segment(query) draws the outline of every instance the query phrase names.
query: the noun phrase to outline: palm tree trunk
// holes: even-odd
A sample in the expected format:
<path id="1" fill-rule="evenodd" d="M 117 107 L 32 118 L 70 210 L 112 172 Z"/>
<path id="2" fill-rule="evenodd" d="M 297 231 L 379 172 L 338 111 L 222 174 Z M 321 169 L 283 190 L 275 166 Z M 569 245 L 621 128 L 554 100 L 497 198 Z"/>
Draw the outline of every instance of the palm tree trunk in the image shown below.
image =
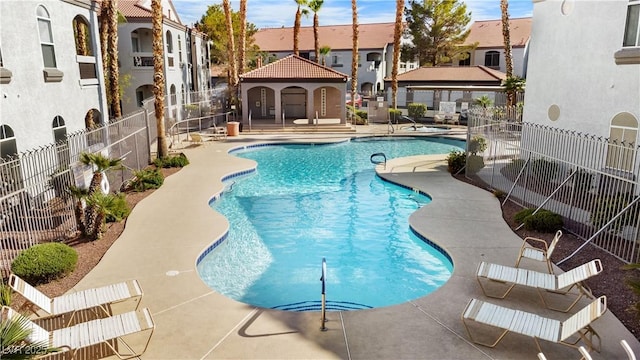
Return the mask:
<path id="1" fill-rule="evenodd" d="M 88 56 L 87 39 L 86 24 L 81 21 L 74 21 L 76 26 L 77 46 L 77 51 L 78 55 Z"/>
<path id="2" fill-rule="evenodd" d="M 397 109 L 397 100 L 398 80 L 397 80 L 400 55 L 400 43 L 402 31 L 402 16 L 404 9 L 404 0 L 396 0 L 396 9 L 394 31 L 394 43 L 392 71 L 392 108 Z"/>
<path id="3" fill-rule="evenodd" d="M 300 6 L 299 4 L 295 15 L 293 34 L 293 51 L 296 56 L 299 56 L 299 35 L 301 23 L 301 17 L 302 15 Z"/>
<path id="4" fill-rule="evenodd" d="M 314 41 L 314 49 L 317 63 L 320 63 L 320 59 L 319 50 L 320 46 L 319 45 L 319 18 L 317 12 L 315 12 L 314 15 L 313 23 Z"/>
<path id="5" fill-rule="evenodd" d="M 109 31 L 109 26 L 110 18 L 108 13 L 109 5 L 111 0 L 103 0 L 102 5 L 100 19 L 100 44 L 102 56 L 102 64 L 103 68 L 105 89 L 107 96 L 108 104 L 111 100 L 110 96 L 109 57 L 109 53 L 108 49 L 109 43 L 108 39 Z"/>
<path id="6" fill-rule="evenodd" d="M 355 106 L 356 95 L 358 83 L 358 45 L 358 25 L 357 4 L 357 0 L 352 0 L 352 33 L 353 31 L 352 40 L 352 61 L 351 65 L 352 69 L 351 74 L 351 94 L 352 104 Z"/>
<path id="7" fill-rule="evenodd" d="M 152 4 L 153 44 L 154 74 L 154 86 L 153 90 L 155 98 L 155 104 L 154 102 L 157 131 L 157 154 L 158 158 L 165 158 L 168 154 L 167 142 L 165 134 L 164 112 L 165 94 L 164 61 L 163 30 L 162 25 L 163 21 L 162 0 L 152 0 Z"/>
<path id="8" fill-rule="evenodd" d="M 512 50 L 510 42 L 510 30 L 509 23 L 508 4 L 508 0 L 500 0 L 501 14 L 502 26 L 502 30 L 504 45 L 505 57 L 506 73 L 506 77 L 509 78 L 513 77 L 513 69 Z M 515 95 L 513 91 L 507 91 L 507 106 L 512 106 L 515 102 Z"/>
<path id="9" fill-rule="evenodd" d="M 229 0 L 223 0 L 223 7 L 225 15 L 226 29 L 227 30 L 228 42 L 229 79 L 231 103 L 236 105 L 237 101 L 237 97 L 236 95 L 238 79 L 236 62 L 235 59 L 235 48 L 233 28 L 232 17 L 232 12 L 230 2 Z"/>
<path id="10" fill-rule="evenodd" d="M 239 15 L 240 17 L 240 33 L 239 35 L 240 41 L 238 59 L 238 75 L 245 73 L 246 41 L 246 14 L 247 0 L 241 0 L 240 3 Z"/>
<path id="11" fill-rule="evenodd" d="M 108 13 L 109 17 L 108 21 L 109 23 L 109 54 L 110 62 L 109 60 L 110 76 L 110 88 L 112 103 L 113 114 L 116 119 L 122 117 L 120 102 L 119 73 L 118 58 L 118 7 L 118 0 L 110 0 Z"/>

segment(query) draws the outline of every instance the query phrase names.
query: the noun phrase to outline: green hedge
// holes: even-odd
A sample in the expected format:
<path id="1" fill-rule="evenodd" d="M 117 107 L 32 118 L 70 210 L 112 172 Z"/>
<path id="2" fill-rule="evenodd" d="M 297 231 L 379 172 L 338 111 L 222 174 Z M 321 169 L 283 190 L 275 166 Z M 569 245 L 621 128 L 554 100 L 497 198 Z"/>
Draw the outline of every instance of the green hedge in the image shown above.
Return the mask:
<path id="1" fill-rule="evenodd" d="M 28 249 L 23 251 L 16 257 L 11 266 L 11 271 L 15 274 L 31 284 L 45 283 L 64 276 L 73 271 L 77 263 L 78 257 L 76 250 L 67 245 L 60 243 L 46 243 L 32 246 Z"/>

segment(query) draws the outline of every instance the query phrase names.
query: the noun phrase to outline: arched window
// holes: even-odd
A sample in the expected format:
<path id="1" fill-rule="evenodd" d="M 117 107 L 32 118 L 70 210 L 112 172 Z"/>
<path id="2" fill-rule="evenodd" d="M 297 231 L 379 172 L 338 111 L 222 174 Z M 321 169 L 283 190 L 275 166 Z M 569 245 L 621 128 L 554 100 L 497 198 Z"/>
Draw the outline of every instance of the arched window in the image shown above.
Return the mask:
<path id="1" fill-rule="evenodd" d="M 170 94 L 169 101 L 169 105 L 176 105 L 177 101 L 176 96 L 176 88 L 174 84 L 173 83 L 170 87 Z"/>
<path id="2" fill-rule="evenodd" d="M 87 56 L 93 56 L 91 44 L 91 34 L 90 29 L 86 20 L 82 17 L 78 15 L 73 20 L 73 26 L 75 39 L 76 51 L 76 55 Z"/>
<path id="3" fill-rule="evenodd" d="M 484 65 L 495 69 L 499 69 L 500 63 L 500 53 L 497 51 L 487 51 L 485 54 L 485 60 Z"/>
<path id="4" fill-rule="evenodd" d="M 51 23 L 50 16 L 48 12 L 44 6 L 40 5 L 37 9 L 37 20 L 42 53 L 44 65 L 45 67 L 54 68 L 56 67 L 56 62 L 54 42 Z"/>
<path id="5" fill-rule="evenodd" d="M 7 125 L 2 125 L 0 128 L 0 157 L 5 158 L 17 155 L 17 146 L 15 136 L 13 131 L 11 127 Z"/>
<path id="6" fill-rule="evenodd" d="M 638 121 L 633 114 L 627 112 L 623 112 L 618 114 L 612 119 L 610 127 L 610 132 L 606 163 L 606 167 L 627 171 L 633 171 L 636 157 L 636 152 L 638 140 Z"/>
<path id="7" fill-rule="evenodd" d="M 170 31 L 167 31 L 166 34 L 167 52 L 170 54 L 174 53 L 173 52 L 173 48 L 172 35 Z"/>
<path id="8" fill-rule="evenodd" d="M 67 134 L 66 127 L 64 119 L 60 116 L 55 116 L 55 117 L 52 123 L 52 126 L 54 138 L 54 142 L 57 143 L 64 141 L 67 139 Z"/>

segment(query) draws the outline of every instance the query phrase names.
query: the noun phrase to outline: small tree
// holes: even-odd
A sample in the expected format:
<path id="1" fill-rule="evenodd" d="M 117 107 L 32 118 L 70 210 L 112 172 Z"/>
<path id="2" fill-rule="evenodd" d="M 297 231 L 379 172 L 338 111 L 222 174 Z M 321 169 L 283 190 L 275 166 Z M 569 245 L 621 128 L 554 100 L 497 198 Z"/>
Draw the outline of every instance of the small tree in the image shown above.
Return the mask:
<path id="1" fill-rule="evenodd" d="M 477 45 L 463 46 L 470 32 L 467 26 L 471 20 L 471 13 L 467 11 L 466 3 L 456 0 L 410 0 L 405 11 L 405 15 L 407 27 L 406 35 L 412 40 L 410 44 L 402 45 L 402 60 L 418 60 L 421 66 L 435 66 L 448 63 L 455 57 L 471 51 Z"/>

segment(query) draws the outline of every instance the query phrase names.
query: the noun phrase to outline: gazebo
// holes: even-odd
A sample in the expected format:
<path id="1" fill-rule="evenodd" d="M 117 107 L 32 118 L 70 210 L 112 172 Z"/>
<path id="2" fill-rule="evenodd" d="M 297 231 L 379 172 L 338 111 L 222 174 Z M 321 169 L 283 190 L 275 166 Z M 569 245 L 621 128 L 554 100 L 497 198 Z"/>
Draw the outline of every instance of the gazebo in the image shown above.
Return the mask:
<path id="1" fill-rule="evenodd" d="M 243 104 L 242 119 L 246 123 L 251 115 L 251 119 L 272 119 L 276 124 L 282 123 L 287 119 L 292 120 L 305 119 L 311 125 L 315 119 L 339 119 L 341 124 L 346 124 L 345 90 L 348 76 L 332 69 L 296 55 L 291 55 L 246 73 L 240 76 L 241 90 L 241 97 Z"/>

